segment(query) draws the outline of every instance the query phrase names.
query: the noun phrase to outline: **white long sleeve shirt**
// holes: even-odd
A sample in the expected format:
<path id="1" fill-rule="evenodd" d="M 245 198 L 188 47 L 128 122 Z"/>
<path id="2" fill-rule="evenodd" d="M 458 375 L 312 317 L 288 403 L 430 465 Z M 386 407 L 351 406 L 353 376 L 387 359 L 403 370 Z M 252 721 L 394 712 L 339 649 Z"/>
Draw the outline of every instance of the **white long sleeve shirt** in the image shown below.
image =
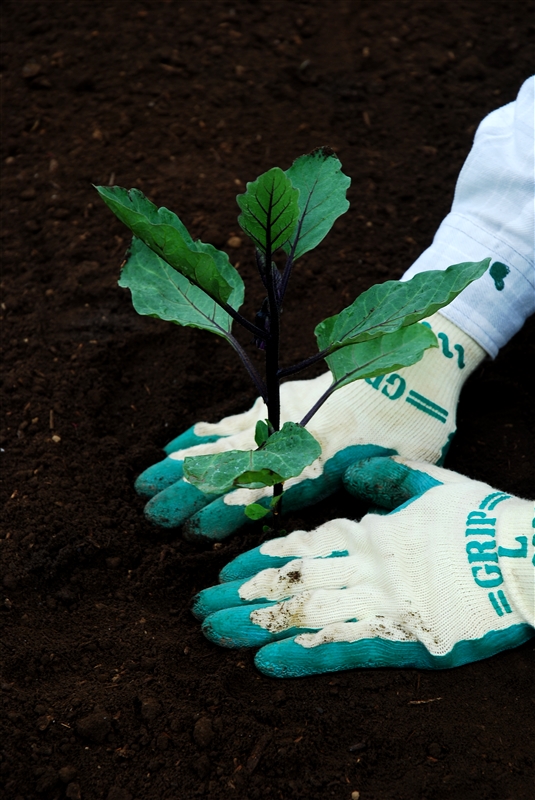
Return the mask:
<path id="1" fill-rule="evenodd" d="M 493 357 L 535 311 L 534 216 L 535 202 L 534 159 L 534 113 L 535 75 L 523 84 L 515 101 L 489 114 L 478 127 L 472 148 L 458 178 L 451 211 L 440 225 L 432 244 L 405 273 L 402 279 L 409 279 L 419 272 L 445 269 L 451 264 L 492 258 L 490 270 L 466 289 L 449 305 L 440 312 L 477 342 Z"/>

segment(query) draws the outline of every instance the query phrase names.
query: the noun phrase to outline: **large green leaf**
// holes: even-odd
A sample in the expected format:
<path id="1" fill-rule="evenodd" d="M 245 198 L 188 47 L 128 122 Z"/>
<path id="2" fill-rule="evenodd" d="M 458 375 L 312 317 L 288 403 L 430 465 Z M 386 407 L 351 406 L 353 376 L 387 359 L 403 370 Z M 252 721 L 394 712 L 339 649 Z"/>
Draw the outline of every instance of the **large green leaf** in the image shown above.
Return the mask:
<path id="1" fill-rule="evenodd" d="M 415 363 L 421 359 L 426 349 L 437 346 L 436 336 L 430 328 L 422 324 L 416 323 L 392 333 L 364 342 L 340 348 L 326 358 L 327 363 L 332 373 L 337 389 L 358 379 L 371 378 Z"/>
<path id="2" fill-rule="evenodd" d="M 119 280 L 119 286 L 131 289 L 134 308 L 140 315 L 147 315 L 170 321 L 180 325 L 199 328 L 210 331 L 226 338 L 231 331 L 232 319 L 220 306 L 201 289 L 193 284 L 150 249 L 139 239 L 134 237 Z M 229 301 L 234 308 L 238 308 L 243 300 L 243 284 L 240 278 L 233 286 Z"/>
<path id="3" fill-rule="evenodd" d="M 192 282 L 221 302 L 228 302 L 235 284 L 229 280 L 230 272 L 239 277 L 235 269 L 231 266 L 226 255 L 212 246 L 199 242 L 194 242 L 187 230 L 176 214 L 163 207 L 158 208 L 137 189 L 126 190 L 120 187 L 102 187 L 95 187 L 105 203 L 127 227 L 153 251 Z"/>
<path id="4" fill-rule="evenodd" d="M 297 234 L 298 238 L 294 256 L 295 259 L 316 247 L 329 232 L 337 218 L 347 211 L 349 204 L 346 198 L 346 192 L 351 182 L 350 178 L 341 171 L 341 162 L 330 148 L 324 147 L 315 150 L 310 154 L 299 157 L 285 173 L 294 187 L 299 188 L 299 227 L 290 241 L 284 245 L 284 250 L 289 253 Z"/>
<path id="5" fill-rule="evenodd" d="M 299 215 L 298 197 L 299 193 L 290 180 L 280 168 L 275 167 L 260 176 L 256 181 L 247 183 L 246 193 L 237 196 L 237 202 L 242 212 L 237 220 L 247 235 L 251 237 L 259 249 L 264 253 L 268 251 L 272 254 L 287 242 L 295 230 Z"/>
<path id="6" fill-rule="evenodd" d="M 390 281 L 375 285 L 357 297 L 355 301 L 340 313 L 323 321 L 316 327 L 315 331 L 320 351 L 329 348 L 335 349 L 347 345 L 372 339 L 385 333 L 391 333 L 403 327 L 410 325 L 432 314 L 450 302 L 470 283 L 481 276 L 489 266 L 490 257 L 479 262 L 470 262 L 454 265 L 443 271 L 431 271 L 419 273 L 408 281 Z"/>
<path id="7" fill-rule="evenodd" d="M 298 475 L 321 454 L 321 446 L 311 434 L 298 424 L 291 422 L 286 422 L 281 429 L 270 436 L 264 447 L 253 451 L 243 451 L 235 450 L 212 455 L 184 458 L 184 475 L 187 480 L 205 493 L 224 493 L 233 488 L 259 488 L 276 484 Z"/>

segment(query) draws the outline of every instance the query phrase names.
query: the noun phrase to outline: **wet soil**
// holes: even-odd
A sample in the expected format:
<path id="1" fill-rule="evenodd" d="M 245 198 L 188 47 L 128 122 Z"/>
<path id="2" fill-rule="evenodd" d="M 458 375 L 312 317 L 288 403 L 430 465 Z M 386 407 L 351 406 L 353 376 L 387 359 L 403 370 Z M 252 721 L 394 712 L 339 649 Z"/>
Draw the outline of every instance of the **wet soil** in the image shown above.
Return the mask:
<path id="1" fill-rule="evenodd" d="M 255 670 L 250 652 L 220 650 L 205 640 L 188 608 L 193 593 L 216 582 L 218 572 L 232 557 L 262 540 L 261 524 L 212 550 L 163 533 L 146 523 L 132 483 L 139 472 L 160 458 L 164 443 L 199 419 L 213 420 L 247 408 L 255 397 L 246 375 L 222 340 L 137 315 L 116 281 L 129 236 L 100 202 L 90 184 L 137 186 L 157 203 L 176 209 L 193 234 L 228 250 L 246 281 L 253 276 L 251 253 L 237 228 L 235 195 L 261 172 L 324 144 L 334 148 L 351 178 L 351 208 L 319 250 L 302 259 L 285 311 L 287 364 L 314 353 L 313 324 L 338 310 L 375 281 L 399 277 L 426 246 L 450 205 L 456 178 L 482 116 L 513 99 L 532 68 L 534 24 L 527 4 L 518 1 L 346 0 L 153 2 L 5 0 L 2 13 L 3 167 L 2 429 L 1 639 L 0 796 L 9 800 L 168 800 L 176 798 L 279 798 L 395 800 L 519 800 L 533 796 L 533 643 L 454 671 L 362 670 L 284 682 L 267 679 Z M 484 363 L 464 389 L 449 466 L 520 496 L 533 496 L 535 463 L 532 389 L 527 365 L 534 362 L 535 327 L 532 320 L 498 356 Z M 341 494 L 288 520 L 288 528 L 312 527 L 336 515 L 356 516 L 365 510 Z M 249 286 L 245 312 L 253 315 L 263 295 L 257 283 Z"/>

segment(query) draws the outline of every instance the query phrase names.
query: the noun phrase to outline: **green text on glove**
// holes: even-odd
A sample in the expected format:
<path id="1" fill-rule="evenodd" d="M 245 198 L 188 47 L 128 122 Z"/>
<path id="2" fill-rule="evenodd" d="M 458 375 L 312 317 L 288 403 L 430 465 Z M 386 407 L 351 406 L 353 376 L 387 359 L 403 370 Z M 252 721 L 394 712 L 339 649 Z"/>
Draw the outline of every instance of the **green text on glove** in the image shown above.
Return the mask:
<path id="1" fill-rule="evenodd" d="M 503 583 L 503 576 L 500 568 L 497 564 L 500 558 L 527 558 L 528 550 L 527 536 L 514 537 L 519 544 L 519 548 L 512 548 L 496 547 L 495 534 L 496 517 L 487 517 L 487 512 L 491 512 L 498 504 L 511 498 L 511 496 L 501 492 L 495 492 L 483 498 L 478 510 L 471 511 L 467 516 L 465 536 L 471 539 L 466 545 L 466 551 L 468 555 L 468 564 L 477 564 L 471 568 L 475 583 L 480 587 L 485 589 L 496 588 Z M 489 592 L 488 598 L 497 615 L 501 617 L 506 613 L 511 613 L 512 609 L 502 589 L 495 592 Z M 482 541 L 470 538 L 475 536 L 488 537 Z"/>
<path id="2" fill-rule="evenodd" d="M 365 379 L 367 383 L 375 389 L 380 390 L 383 395 L 391 400 L 398 400 L 405 396 L 405 401 L 419 410 L 443 423 L 447 421 L 448 411 L 419 393 L 412 390 L 406 391 L 407 388 L 405 379 L 397 373 L 393 373 L 387 376 L 381 376 L 371 379 Z"/>

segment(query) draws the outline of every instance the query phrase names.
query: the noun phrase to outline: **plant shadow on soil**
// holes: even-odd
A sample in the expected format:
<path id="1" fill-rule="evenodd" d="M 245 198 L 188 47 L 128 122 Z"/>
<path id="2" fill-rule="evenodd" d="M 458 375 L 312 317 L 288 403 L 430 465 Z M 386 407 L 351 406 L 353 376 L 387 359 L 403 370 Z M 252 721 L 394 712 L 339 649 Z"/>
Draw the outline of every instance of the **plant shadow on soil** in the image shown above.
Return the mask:
<path id="1" fill-rule="evenodd" d="M 5 514 L 1 544 L 2 614 L 2 713 L 0 717 L 0 796 L 9 800 L 135 800 L 186 798 L 348 798 L 357 790 L 363 800 L 531 797 L 533 644 L 453 671 L 359 670 L 292 681 L 271 681 L 255 671 L 252 652 L 220 650 L 205 640 L 188 608 L 193 593 L 217 581 L 218 572 L 233 556 L 261 542 L 262 523 L 211 550 L 156 531 L 145 520 L 132 483 L 139 472 L 159 458 L 165 442 L 199 419 L 215 420 L 248 407 L 254 398 L 246 376 L 224 344 L 200 333 L 137 317 L 116 279 L 129 236 L 97 199 L 91 183 L 138 186 L 154 201 L 178 212 L 194 235 L 228 249 L 250 289 L 245 312 L 251 317 L 262 299 L 249 252 L 236 223 L 235 195 L 263 171 L 322 145 L 334 147 L 352 181 L 351 206 L 322 247 L 298 264 L 284 315 L 299 324 L 287 343 L 288 364 L 313 353 L 313 327 L 374 282 L 399 277 L 428 244 L 451 203 L 455 181 L 481 118 L 512 99 L 531 70 L 532 23 L 524 4 L 477 0 L 460 5 L 382 0 L 186 2 L 29 2 L 4 5 L 2 76 L 4 193 L 2 236 L 4 246 L 2 492 Z M 487 361 L 468 382 L 461 399 L 458 432 L 446 465 L 520 496 L 534 495 L 533 402 L 526 364 L 533 363 L 535 328 L 531 320 L 493 362 Z M 334 516 L 358 516 L 366 511 L 341 493 L 287 520 L 289 529 L 310 528 Z"/>

